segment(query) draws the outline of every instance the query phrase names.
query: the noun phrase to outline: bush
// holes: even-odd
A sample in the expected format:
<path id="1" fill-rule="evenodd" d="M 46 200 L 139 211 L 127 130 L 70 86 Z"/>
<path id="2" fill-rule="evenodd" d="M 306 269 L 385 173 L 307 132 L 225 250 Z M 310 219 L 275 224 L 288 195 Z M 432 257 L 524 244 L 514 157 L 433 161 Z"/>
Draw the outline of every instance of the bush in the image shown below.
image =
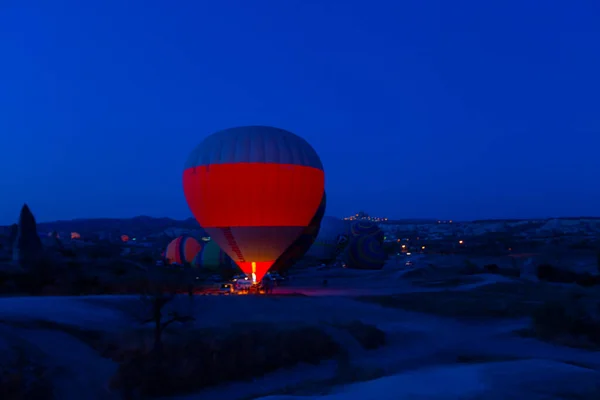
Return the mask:
<path id="1" fill-rule="evenodd" d="M 232 326 L 229 330 L 195 332 L 191 331 L 165 339 L 163 353 L 133 351 L 129 357 L 121 355 L 124 360 L 110 384 L 111 388 L 126 393 L 137 392 L 142 396 L 155 397 L 189 393 L 209 386 L 234 380 L 241 380 L 263 375 L 268 372 L 302 363 L 318 364 L 322 360 L 333 358 L 340 352 L 340 348 L 336 342 L 320 328 L 308 326 L 301 326 L 294 328 L 280 328 L 271 324 L 252 326 Z"/>
<path id="2" fill-rule="evenodd" d="M 513 277 L 517 278 L 521 276 L 521 270 L 518 268 L 502 268 L 498 273 L 499 275 L 507 277 Z"/>
<path id="3" fill-rule="evenodd" d="M 588 272 L 580 273 L 554 267 L 548 264 L 544 264 L 537 267 L 537 275 L 539 280 L 556 283 L 575 283 L 584 287 L 590 287 L 600 284 L 600 275 L 593 275 Z"/>
<path id="4" fill-rule="evenodd" d="M 53 388 L 46 368 L 30 359 L 23 349 L 10 349 L 13 351 L 4 351 L 0 353 L 0 398 L 4 400 L 36 399 L 45 400 L 53 399 Z"/>
<path id="5" fill-rule="evenodd" d="M 539 280 L 544 281 L 556 283 L 573 283 L 577 280 L 578 274 L 572 271 L 567 270 L 558 268 L 548 264 L 542 264 L 537 267 L 537 276 Z"/>
<path id="6" fill-rule="evenodd" d="M 461 270 L 462 275 L 463 274 L 470 275 L 482 273 L 483 271 L 478 265 L 474 263 L 469 260 L 464 261 L 464 266 Z"/>
<path id="7" fill-rule="evenodd" d="M 500 273 L 500 269 L 498 265 L 496 264 L 488 264 L 484 266 L 484 270 L 489 273 L 496 273 L 494 274 Z"/>
<path id="8" fill-rule="evenodd" d="M 383 347 L 386 343 L 386 333 L 373 325 L 367 324 L 360 321 L 354 321 L 349 323 L 340 325 L 338 327 L 345 330 L 353 336 L 365 350 L 371 350 Z"/>
<path id="9" fill-rule="evenodd" d="M 484 266 L 484 270 L 488 273 L 495 274 L 507 277 L 520 277 L 521 273 L 520 269 L 514 267 L 510 268 L 501 268 L 496 264 L 489 264 Z"/>
<path id="10" fill-rule="evenodd" d="M 587 272 L 584 272 L 586 273 L 579 274 L 577 278 L 575 283 L 583 287 L 591 287 L 600 284 L 600 276 L 596 275 L 595 276 Z"/>
<path id="11" fill-rule="evenodd" d="M 546 340 L 559 341 L 565 344 L 580 347 L 600 346 L 600 321 L 599 314 L 600 308 L 598 303 L 589 299 L 577 297 L 572 297 L 570 301 L 558 302 L 555 301 L 546 303 L 537 310 L 533 315 L 531 332 L 536 336 Z"/>

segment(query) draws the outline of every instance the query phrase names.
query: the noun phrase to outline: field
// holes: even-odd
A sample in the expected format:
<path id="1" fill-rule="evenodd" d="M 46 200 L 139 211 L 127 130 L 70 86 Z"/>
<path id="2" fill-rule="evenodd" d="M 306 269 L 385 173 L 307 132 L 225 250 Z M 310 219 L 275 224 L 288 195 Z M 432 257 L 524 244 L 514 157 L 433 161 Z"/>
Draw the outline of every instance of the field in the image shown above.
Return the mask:
<path id="1" fill-rule="evenodd" d="M 165 330 L 164 343 L 167 355 L 156 365 L 147 355 L 152 345 L 153 327 L 139 323 L 146 311 L 137 296 L 104 296 L 13 298 L 0 299 L 0 351 L 20 355 L 13 364 L 3 366 L 18 375 L 21 393 L 42 393 L 51 389 L 59 399 L 74 398 L 119 399 L 125 391 L 158 395 L 173 399 L 292 399 L 302 395 L 325 399 L 364 399 L 376 390 L 379 399 L 396 398 L 498 399 L 599 398 L 600 359 L 594 335 L 581 330 L 581 310 L 600 301 L 598 290 L 565 285 L 539 283 L 528 279 L 489 274 L 465 275 L 459 261 L 444 267 L 432 267 L 425 258 L 409 271 L 394 262 L 381 271 L 314 270 L 298 272 L 272 296 L 179 296 L 165 306 L 165 315 L 172 311 L 195 318 L 182 324 L 174 324 Z M 548 323 L 547 312 L 556 313 L 555 304 L 568 305 L 560 329 Z M 36 375 L 24 377 L 24 364 L 35 366 Z"/>

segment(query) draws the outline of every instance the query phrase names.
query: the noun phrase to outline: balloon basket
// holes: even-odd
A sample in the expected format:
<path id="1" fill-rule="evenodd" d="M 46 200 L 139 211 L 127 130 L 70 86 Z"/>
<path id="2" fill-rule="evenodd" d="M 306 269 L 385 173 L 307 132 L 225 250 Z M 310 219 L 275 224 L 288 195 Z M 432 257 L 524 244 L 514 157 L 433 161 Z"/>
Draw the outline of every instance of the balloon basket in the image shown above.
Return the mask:
<path id="1" fill-rule="evenodd" d="M 256 283 L 258 284 L 253 284 L 249 289 L 248 294 L 256 294 L 254 295 L 266 294 L 266 292 L 262 286 L 263 285 Z"/>

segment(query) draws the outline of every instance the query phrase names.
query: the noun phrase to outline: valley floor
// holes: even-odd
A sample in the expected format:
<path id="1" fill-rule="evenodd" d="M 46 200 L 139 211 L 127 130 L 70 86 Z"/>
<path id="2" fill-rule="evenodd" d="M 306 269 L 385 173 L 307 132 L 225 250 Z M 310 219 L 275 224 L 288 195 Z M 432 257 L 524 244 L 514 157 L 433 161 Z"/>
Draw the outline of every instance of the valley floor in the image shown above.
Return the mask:
<path id="1" fill-rule="evenodd" d="M 192 400 L 304 399 L 308 396 L 324 400 L 379 399 L 521 399 L 600 398 L 600 353 L 556 345 L 520 336 L 516 332 L 528 326 L 531 321 L 526 317 L 465 319 L 385 307 L 372 302 L 361 301 L 353 296 L 376 294 L 469 291 L 499 282 L 510 282 L 508 278 L 486 275 L 449 287 L 422 286 L 402 277 L 398 270 L 382 272 L 379 280 L 374 272 L 352 273 L 337 277 L 328 271 L 293 279 L 280 293 L 303 293 L 309 296 L 196 296 L 192 301 L 185 295 L 168 306 L 196 316 L 195 326 L 211 327 L 240 322 L 276 322 L 280 324 L 308 322 L 325 326 L 341 322 L 358 320 L 375 325 L 387 333 L 387 346 L 369 352 L 338 331 L 331 331 L 335 340 L 347 349 L 350 358 L 341 366 L 339 360 L 324 362 L 317 366 L 303 365 L 269 374 L 251 381 L 235 382 L 173 399 Z M 0 351 L 16 347 L 26 347 L 45 363 L 55 368 L 53 378 L 57 398 L 67 400 L 94 399 L 115 399 L 121 397 L 107 389 L 107 383 L 118 367 L 115 363 L 103 357 L 73 335 L 39 323 L 46 321 L 89 329 L 120 331 L 140 326 L 136 318 L 140 300 L 134 296 L 83 296 L 79 297 L 58 297 L 0 298 Z M 327 288 L 318 285 L 324 279 L 329 279 Z M 524 284 L 519 279 L 514 285 Z"/>

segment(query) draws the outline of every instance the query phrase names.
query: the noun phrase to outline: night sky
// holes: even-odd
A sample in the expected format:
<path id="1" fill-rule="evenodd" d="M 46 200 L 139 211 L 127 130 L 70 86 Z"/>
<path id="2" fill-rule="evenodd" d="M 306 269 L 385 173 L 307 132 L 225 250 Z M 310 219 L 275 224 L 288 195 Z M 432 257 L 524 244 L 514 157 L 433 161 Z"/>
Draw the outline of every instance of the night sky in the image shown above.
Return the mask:
<path id="1" fill-rule="evenodd" d="M 0 225 L 15 222 L 22 202 L 28 202 L 39 221 L 88 217 L 128 217 L 144 215 L 184 218 L 192 216 L 183 197 L 181 175 L 188 152 L 207 135 L 224 128 L 242 125 L 271 125 L 292 131 L 307 139 L 321 156 L 325 168 L 329 215 L 345 216 L 362 209 L 373 215 L 400 218 L 426 217 L 452 219 L 600 215 L 600 3 L 596 0 L 568 2 L 508 1 L 252 0 L 187 1 L 119 0 L 81 1 L 1 0 L 0 13 Z"/>

